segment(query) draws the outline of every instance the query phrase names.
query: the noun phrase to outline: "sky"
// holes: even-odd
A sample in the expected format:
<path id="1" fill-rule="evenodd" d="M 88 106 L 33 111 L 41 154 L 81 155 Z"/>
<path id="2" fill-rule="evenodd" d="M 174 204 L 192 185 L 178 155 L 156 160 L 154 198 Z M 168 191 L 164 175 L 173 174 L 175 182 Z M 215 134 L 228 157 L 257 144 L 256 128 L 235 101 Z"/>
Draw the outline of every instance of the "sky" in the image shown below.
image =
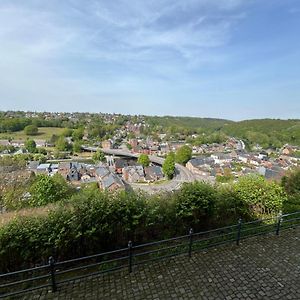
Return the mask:
<path id="1" fill-rule="evenodd" d="M 234 120 L 261 118 L 300 118 L 300 0 L 152 0 L 117 0 L 111 1 L 103 0 L 0 0 L 0 110 L 61 111 L 74 111 L 156 115 L 172 115 L 223 118 Z"/>

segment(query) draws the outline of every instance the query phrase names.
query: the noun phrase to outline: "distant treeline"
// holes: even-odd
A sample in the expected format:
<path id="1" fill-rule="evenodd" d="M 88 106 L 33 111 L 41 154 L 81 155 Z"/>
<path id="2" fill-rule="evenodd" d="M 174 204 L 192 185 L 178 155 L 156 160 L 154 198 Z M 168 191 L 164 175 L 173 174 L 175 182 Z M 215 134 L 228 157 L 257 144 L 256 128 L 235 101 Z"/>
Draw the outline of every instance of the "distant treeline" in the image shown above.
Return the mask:
<path id="1" fill-rule="evenodd" d="M 166 132 L 170 134 L 180 133 L 184 135 L 199 134 L 205 134 L 200 138 L 205 142 L 215 139 L 205 138 L 205 135 L 218 134 L 222 137 L 220 141 L 224 141 L 224 136 L 231 136 L 242 139 L 250 147 L 258 144 L 264 148 L 279 148 L 286 143 L 300 146 L 300 120 L 261 119 L 236 122 L 228 120 L 206 118 L 176 117 L 165 116 L 163 117 L 147 117 L 146 121 L 150 124 L 149 133 L 153 130 L 157 132 Z"/>

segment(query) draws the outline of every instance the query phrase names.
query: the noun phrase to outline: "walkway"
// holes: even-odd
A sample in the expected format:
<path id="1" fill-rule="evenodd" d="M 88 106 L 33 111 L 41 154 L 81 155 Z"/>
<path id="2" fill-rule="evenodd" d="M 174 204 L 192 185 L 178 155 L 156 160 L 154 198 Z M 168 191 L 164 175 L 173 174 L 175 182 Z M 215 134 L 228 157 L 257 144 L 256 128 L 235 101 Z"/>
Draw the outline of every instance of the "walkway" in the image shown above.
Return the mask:
<path id="1" fill-rule="evenodd" d="M 34 295 L 29 294 L 22 299 L 130 299 L 138 300 L 159 299 L 276 299 L 300 299 L 300 228 L 283 231 L 279 237 L 272 235 L 253 238 L 241 242 L 239 247 L 234 245 L 222 246 L 199 253 L 194 253 L 191 259 L 185 256 L 178 257 L 135 268 L 133 273 L 129 275 L 126 270 L 79 282 L 74 282 L 64 287 L 60 287 L 58 292 L 53 294 L 44 290 Z"/>

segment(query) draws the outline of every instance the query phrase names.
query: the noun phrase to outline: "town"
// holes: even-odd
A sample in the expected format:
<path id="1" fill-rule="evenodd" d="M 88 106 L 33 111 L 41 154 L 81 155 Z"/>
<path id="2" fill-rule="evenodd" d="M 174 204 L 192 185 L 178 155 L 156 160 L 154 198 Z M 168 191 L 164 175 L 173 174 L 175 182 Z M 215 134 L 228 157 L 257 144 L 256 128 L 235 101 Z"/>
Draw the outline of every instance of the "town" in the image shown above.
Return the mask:
<path id="1" fill-rule="evenodd" d="M 25 170 L 37 174 L 45 174 L 52 176 L 57 173 L 61 175 L 69 182 L 80 189 L 80 184 L 97 183 L 100 189 L 112 191 L 119 189 L 140 189 L 149 192 L 169 191 L 179 188 L 183 182 L 191 182 L 196 180 L 225 184 L 247 174 L 260 174 L 268 180 L 280 180 L 288 170 L 298 167 L 300 163 L 299 155 L 300 149 L 299 145 L 284 144 L 279 147 L 263 147 L 257 143 L 251 146 L 243 138 L 213 132 L 209 129 L 205 131 L 196 129 L 176 127 L 164 128 L 146 116 L 133 116 L 117 114 L 63 113 L 11 112 L 2 112 L 2 120 L 0 130 L 0 152 L 3 170 L 10 166 L 5 166 L 5 160 L 9 157 L 23 157 L 25 161 L 23 166 Z M 183 160 L 174 161 L 174 169 L 172 174 L 168 175 L 163 171 L 164 159 L 174 152 L 175 157 L 182 147 L 189 152 Z M 146 163 L 139 159 L 146 158 Z"/>

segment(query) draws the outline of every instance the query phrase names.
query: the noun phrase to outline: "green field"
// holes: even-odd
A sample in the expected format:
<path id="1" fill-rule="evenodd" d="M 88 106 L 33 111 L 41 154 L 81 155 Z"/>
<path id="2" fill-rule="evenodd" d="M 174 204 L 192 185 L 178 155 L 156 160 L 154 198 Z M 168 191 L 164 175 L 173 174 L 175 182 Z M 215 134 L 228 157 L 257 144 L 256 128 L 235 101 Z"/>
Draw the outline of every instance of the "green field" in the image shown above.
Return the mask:
<path id="1" fill-rule="evenodd" d="M 22 131 L 7 133 L 0 133 L 0 139 L 8 139 L 10 138 L 14 140 L 26 140 L 27 138 L 31 138 L 39 140 L 45 140 L 50 139 L 53 134 L 58 135 L 62 134 L 62 133 L 65 129 L 66 128 L 50 127 L 39 127 L 38 134 L 33 136 L 27 136 L 23 130 Z"/>

